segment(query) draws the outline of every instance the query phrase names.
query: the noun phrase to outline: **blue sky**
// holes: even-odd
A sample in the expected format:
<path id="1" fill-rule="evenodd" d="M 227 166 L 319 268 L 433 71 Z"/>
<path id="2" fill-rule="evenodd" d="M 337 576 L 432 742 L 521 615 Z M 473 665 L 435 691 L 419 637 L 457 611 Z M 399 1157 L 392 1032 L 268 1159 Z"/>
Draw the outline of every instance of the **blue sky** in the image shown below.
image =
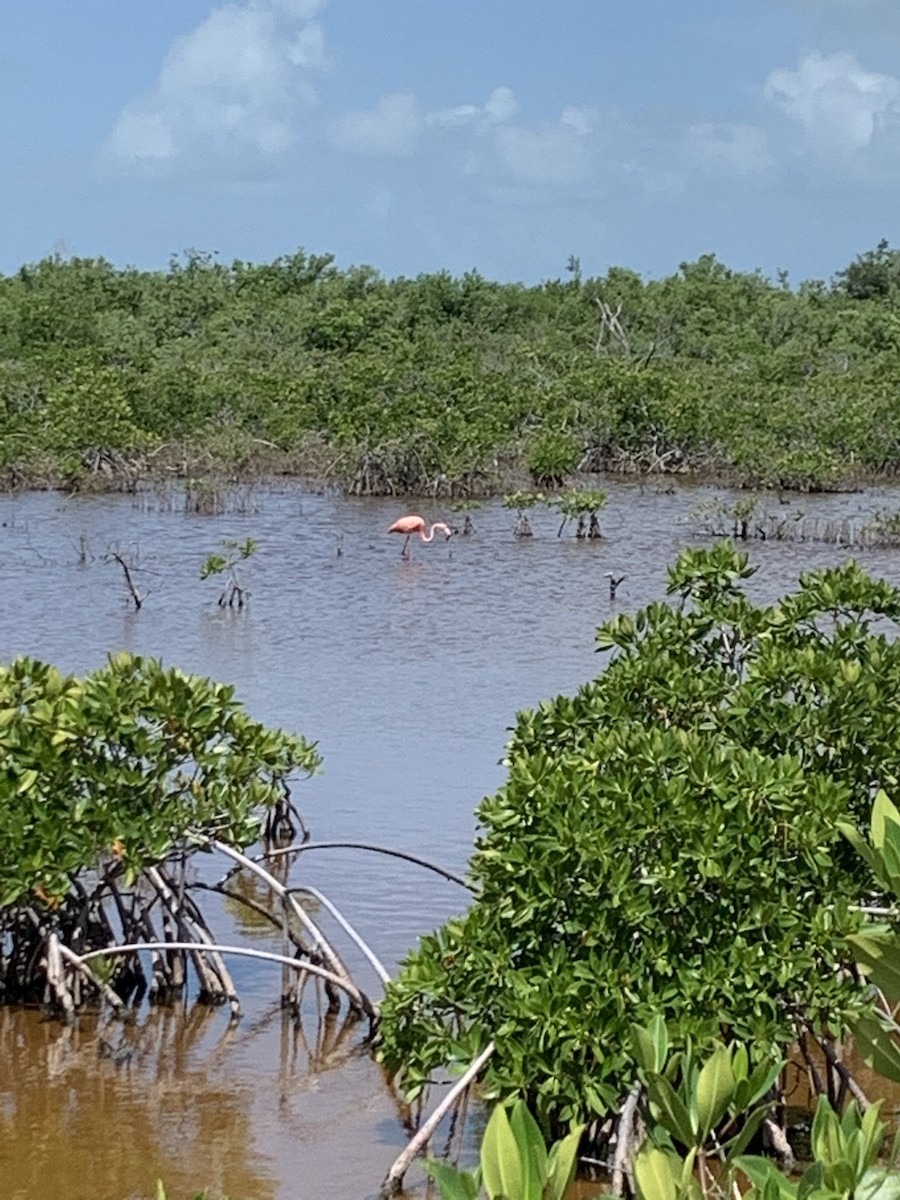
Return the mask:
<path id="1" fill-rule="evenodd" d="M 105 256 L 119 266 L 164 267 L 172 254 L 196 247 L 223 259 L 266 260 L 298 249 L 333 253 L 341 267 L 367 262 L 389 276 L 444 269 L 528 282 L 564 276 L 569 255 L 577 255 L 587 276 L 619 264 L 658 277 L 709 251 L 736 269 L 789 270 L 792 280 L 828 277 L 883 237 L 900 242 L 900 0 L 462 0 L 0 0 L 0 273 L 49 254 Z"/>

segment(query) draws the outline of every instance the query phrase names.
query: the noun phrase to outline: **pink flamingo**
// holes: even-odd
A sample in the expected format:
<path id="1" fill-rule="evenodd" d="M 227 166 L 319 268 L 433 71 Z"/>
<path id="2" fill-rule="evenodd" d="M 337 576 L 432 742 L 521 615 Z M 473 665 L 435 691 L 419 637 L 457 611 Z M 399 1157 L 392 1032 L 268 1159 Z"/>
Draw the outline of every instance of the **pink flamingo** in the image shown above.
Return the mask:
<path id="1" fill-rule="evenodd" d="M 423 542 L 429 542 L 433 540 L 435 531 L 440 530 L 448 539 L 452 534 L 452 530 L 444 522 L 436 522 L 432 524 L 428 533 L 425 532 L 427 524 L 422 516 L 411 514 L 400 518 L 391 525 L 388 532 L 407 535 L 401 553 L 401 557 L 406 560 L 410 558 L 409 543 L 413 534 L 418 533 Z"/>

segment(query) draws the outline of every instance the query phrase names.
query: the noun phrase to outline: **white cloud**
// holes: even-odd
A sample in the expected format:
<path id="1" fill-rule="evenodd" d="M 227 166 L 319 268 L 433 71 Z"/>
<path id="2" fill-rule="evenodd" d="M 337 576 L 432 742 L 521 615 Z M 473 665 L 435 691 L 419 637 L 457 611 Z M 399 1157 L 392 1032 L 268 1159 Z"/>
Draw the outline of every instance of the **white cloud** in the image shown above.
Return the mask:
<path id="1" fill-rule="evenodd" d="M 325 6 L 327 0 L 270 0 L 272 7 L 290 17 L 303 21 L 311 21 Z"/>
<path id="2" fill-rule="evenodd" d="M 424 111 L 412 95 L 405 92 L 396 92 L 383 97 L 374 108 L 346 113 L 334 123 L 334 139 L 340 148 L 352 152 L 367 155 L 398 156 L 411 153 L 415 148 L 421 134 L 426 131 L 463 131 L 483 134 L 498 128 L 513 117 L 518 110 L 518 104 L 512 91 L 505 87 L 498 87 L 491 92 L 484 105 L 466 104 L 430 112 Z"/>
<path id="3" fill-rule="evenodd" d="M 682 144 L 688 162 L 698 167 L 704 174 L 714 177 L 761 176 L 775 166 L 775 161 L 770 151 L 765 131 L 753 125 L 729 122 L 697 122 L 689 125 Z"/>
<path id="4" fill-rule="evenodd" d="M 574 106 L 565 108 L 558 121 L 531 127 L 513 123 L 520 105 L 509 87 L 496 87 L 483 104 L 465 104 L 429 112 L 422 110 L 412 95 L 398 92 L 385 97 L 372 109 L 345 114 L 334 126 L 335 140 L 342 149 L 361 154 L 395 156 L 413 152 L 421 136 L 427 132 L 433 142 L 446 134 L 467 134 L 471 139 L 462 169 L 467 173 L 493 174 L 499 165 L 501 170 L 523 183 L 567 185 L 584 179 L 590 156 L 589 138 L 596 120 L 596 110 Z"/>
<path id="5" fill-rule="evenodd" d="M 128 105 L 118 118 L 104 149 L 108 157 L 125 164 L 161 167 L 180 159 L 246 162 L 248 156 L 266 159 L 286 153 L 296 139 L 300 110 L 316 101 L 313 76 L 328 68 L 322 29 L 313 19 L 324 0 L 245 0 L 217 6 L 203 22 L 173 42 L 152 92 Z"/>
<path id="6" fill-rule="evenodd" d="M 598 115 L 597 109 L 577 106 L 569 106 L 563 109 L 560 119 L 562 124 L 571 128 L 578 134 L 583 136 L 592 133 L 596 125 Z"/>
<path id="7" fill-rule="evenodd" d="M 429 113 L 426 119 L 429 126 L 453 129 L 473 128 L 477 132 L 483 132 L 509 121 L 515 116 L 519 107 L 513 91 L 506 87 L 497 87 L 491 92 L 483 106 L 467 104 Z"/>
<path id="8" fill-rule="evenodd" d="M 496 145 L 501 163 L 513 176 L 522 181 L 540 184 L 553 184 L 562 186 L 582 181 L 586 177 L 590 156 L 590 146 L 583 134 L 562 121 L 554 125 L 544 125 L 534 128 L 511 125 L 500 127 L 496 134 Z"/>
<path id="9" fill-rule="evenodd" d="M 501 124 L 510 120 L 518 113 L 519 106 L 514 94 L 510 88 L 501 86 L 492 91 L 484 107 L 484 114 L 488 123 L 493 125 Z"/>
<path id="10" fill-rule="evenodd" d="M 345 150 L 367 155 L 401 156 L 410 153 L 414 148 L 419 135 L 425 124 L 425 120 L 414 97 L 407 92 L 397 92 L 382 98 L 374 109 L 347 113 L 336 122 L 335 135 L 338 145 Z"/>
<path id="11" fill-rule="evenodd" d="M 769 75 L 764 88 L 764 97 L 789 116 L 801 127 L 814 150 L 824 156 L 848 156 L 869 149 L 881 131 L 893 127 L 900 117 L 900 80 L 892 76 L 866 70 L 853 54 L 842 52 L 827 56 L 814 52 L 801 59 L 796 69 L 778 69 Z"/>
<path id="12" fill-rule="evenodd" d="M 325 48 L 324 32 L 320 23 L 312 21 L 307 24 L 298 32 L 287 50 L 288 58 L 293 65 L 312 71 L 323 72 L 331 66 Z"/>

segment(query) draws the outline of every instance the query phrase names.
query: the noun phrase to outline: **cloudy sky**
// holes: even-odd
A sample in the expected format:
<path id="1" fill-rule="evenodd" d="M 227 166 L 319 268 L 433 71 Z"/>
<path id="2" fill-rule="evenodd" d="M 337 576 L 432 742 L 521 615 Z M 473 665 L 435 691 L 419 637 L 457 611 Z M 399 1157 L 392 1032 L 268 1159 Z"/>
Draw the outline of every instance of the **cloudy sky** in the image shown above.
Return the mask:
<path id="1" fill-rule="evenodd" d="M 266 260 L 299 248 L 334 254 L 341 266 L 368 262 L 388 276 L 476 269 L 491 278 L 529 282 L 563 276 L 569 255 L 578 255 L 586 275 L 620 264 L 657 277 L 708 251 L 737 269 L 788 270 L 792 279 L 826 278 L 883 237 L 900 243 L 900 0 L 422 0 L 0 0 L 0 273 L 51 253 L 106 256 L 119 266 L 164 267 L 172 254 L 194 247 L 231 259 Z"/>

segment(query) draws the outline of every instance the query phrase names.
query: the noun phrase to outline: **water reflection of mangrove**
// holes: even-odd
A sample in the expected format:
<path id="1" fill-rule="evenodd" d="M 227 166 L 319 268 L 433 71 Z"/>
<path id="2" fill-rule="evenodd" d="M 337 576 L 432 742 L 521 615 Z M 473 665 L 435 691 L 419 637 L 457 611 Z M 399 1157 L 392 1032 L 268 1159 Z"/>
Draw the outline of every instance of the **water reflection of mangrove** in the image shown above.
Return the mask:
<path id="1" fill-rule="evenodd" d="M 0 1061 L 6 1064 L 28 1062 L 27 1070 L 7 1068 L 0 1076 L 0 1168 L 5 1196 L 21 1200 L 45 1195 L 80 1200 L 154 1194 L 158 1177 L 170 1183 L 173 1196 L 204 1187 L 236 1196 L 275 1197 L 277 1188 L 253 1150 L 249 1092 L 220 1079 L 215 1060 L 196 1053 L 214 1018 L 213 1010 L 196 1007 L 188 1014 L 155 1008 L 141 1026 L 106 1025 L 103 1029 L 87 1018 L 72 1026 L 40 1021 L 37 1013 L 0 1009 Z"/>
<path id="2" fill-rule="evenodd" d="M 4 1197 L 15 1200 L 54 1195 L 71 1200 L 154 1196 L 156 1179 L 165 1179 L 173 1197 L 209 1188 L 209 1194 L 275 1200 L 279 1184 L 254 1146 L 252 1115 L 255 1086 L 236 1079 L 232 1066 L 238 1039 L 245 1052 L 258 1037 L 278 1053 L 271 1080 L 284 1105 L 292 1094 L 307 1091 L 316 1076 L 345 1067 L 351 1059 L 365 1056 L 364 1023 L 357 1015 L 323 1011 L 317 1020 L 296 1021 L 278 1008 L 245 1025 L 225 1024 L 209 1006 L 152 1008 L 140 1025 L 82 1017 L 73 1025 L 42 1021 L 36 1011 L 0 1009 L 0 1137 L 0 1169 Z M 274 1026 L 281 1028 L 273 1043 Z"/>

